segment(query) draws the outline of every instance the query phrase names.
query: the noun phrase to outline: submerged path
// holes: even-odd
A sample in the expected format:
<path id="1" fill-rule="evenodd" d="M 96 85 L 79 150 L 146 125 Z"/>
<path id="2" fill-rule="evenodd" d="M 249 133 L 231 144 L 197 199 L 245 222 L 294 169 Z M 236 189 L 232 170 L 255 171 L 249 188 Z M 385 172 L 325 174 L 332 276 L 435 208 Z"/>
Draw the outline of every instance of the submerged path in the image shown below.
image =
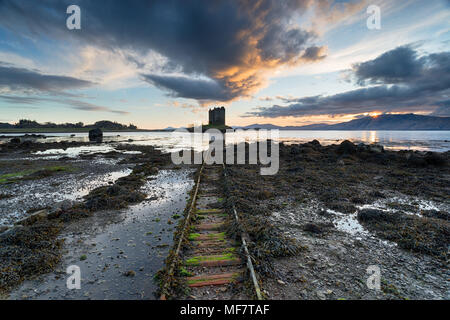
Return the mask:
<path id="1" fill-rule="evenodd" d="M 245 235 L 241 236 L 238 241 L 232 239 L 225 233 L 225 227 L 227 222 L 238 219 L 234 205 L 230 211 L 221 207 L 226 198 L 223 188 L 223 181 L 226 177 L 223 165 L 209 165 L 203 164 L 200 171 L 191 207 L 187 215 L 183 232 L 183 237 L 189 241 L 188 245 L 181 249 L 181 242 L 175 253 L 182 260 L 179 275 L 180 280 L 190 288 L 186 296 L 180 298 L 195 299 L 247 299 L 256 298 L 261 299 L 260 291 L 246 245 Z M 249 273 L 254 290 L 244 290 L 243 282 Z M 167 297 L 163 293 L 162 300 Z"/>
<path id="2" fill-rule="evenodd" d="M 192 295 L 196 296 L 202 295 L 201 288 L 214 285 L 219 286 L 228 284 L 237 281 L 243 277 L 243 262 L 237 253 L 239 252 L 239 244 L 234 241 L 227 238 L 224 229 L 224 225 L 225 221 L 228 216 L 223 210 L 214 208 L 213 204 L 223 200 L 223 196 L 220 191 L 217 185 L 221 179 L 221 166 L 205 166 L 203 172 L 198 194 L 196 201 L 195 220 L 188 238 L 191 242 L 190 248 L 184 252 L 184 265 L 188 274 L 193 274 L 186 279 L 188 286 L 198 290 L 191 290 Z"/>

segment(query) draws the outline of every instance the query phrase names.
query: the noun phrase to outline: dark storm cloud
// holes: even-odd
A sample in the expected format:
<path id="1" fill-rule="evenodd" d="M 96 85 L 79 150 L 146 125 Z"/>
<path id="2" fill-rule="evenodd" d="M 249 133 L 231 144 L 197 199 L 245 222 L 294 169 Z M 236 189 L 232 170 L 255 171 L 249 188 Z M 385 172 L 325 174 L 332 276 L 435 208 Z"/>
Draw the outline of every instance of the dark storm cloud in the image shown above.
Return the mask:
<path id="1" fill-rule="evenodd" d="M 149 73 L 145 79 L 168 90 L 175 96 L 195 99 L 199 96 L 206 100 L 229 100 L 241 96 L 249 95 L 261 86 L 265 79 L 263 71 L 275 68 L 286 63 L 300 63 L 302 55 L 312 61 L 323 58 L 313 54 L 320 52 L 319 48 L 313 45 L 314 34 L 292 25 L 291 20 L 295 15 L 303 12 L 314 2 L 310 0 L 262 0 L 258 1 L 230 0 L 191 0 L 155 0 L 151 1 L 133 0 L 124 1 L 118 0 L 101 1 L 73 0 L 54 1 L 46 0 L 38 2 L 2 0 L 0 4 L 0 25 L 22 35 L 44 35 L 61 39 L 74 39 L 80 43 L 99 46 L 113 50 L 120 49 L 129 49 L 141 55 L 153 50 L 168 58 L 171 70 L 177 65 L 186 77 L 185 79 L 165 78 Z M 80 5 L 82 15 L 81 30 L 71 31 L 65 27 L 65 10 L 70 3 Z M 199 75 L 212 81 L 199 81 L 197 75 Z M 135 60 L 136 66 L 143 66 L 139 61 Z"/>
<path id="2" fill-rule="evenodd" d="M 449 115 L 450 75 L 450 52 L 435 53 L 419 57 L 418 53 L 409 47 L 400 47 L 384 54 L 373 60 L 355 65 L 353 71 L 357 83 L 364 85 L 368 83 L 377 84 L 373 86 L 369 86 L 329 96 L 316 96 L 282 100 L 290 104 L 286 106 L 275 105 L 265 108 L 258 108 L 253 112 L 247 113 L 246 116 L 256 116 L 272 118 L 290 116 L 298 117 L 312 115 L 323 115 L 328 114 L 333 115 L 362 113 L 374 111 L 390 112 L 395 111 L 431 111 L 438 115 Z"/>
<path id="3" fill-rule="evenodd" d="M 411 81 L 411 80 L 420 76 L 424 67 L 424 62 L 417 58 L 417 52 L 407 46 L 403 46 L 387 52 L 373 60 L 354 65 L 355 76 L 360 84 L 363 85 L 367 83 L 378 83 L 391 84 Z"/>
<path id="4" fill-rule="evenodd" d="M 5 88 L 14 91 L 31 91 L 52 92 L 57 93 L 66 90 L 84 88 L 93 85 L 93 83 L 88 81 L 66 76 L 50 75 L 43 74 L 37 71 L 14 67 L 8 64 L 2 64 L 0 61 L 0 89 Z"/>
<path id="5" fill-rule="evenodd" d="M 142 75 L 145 81 L 163 89 L 172 92 L 174 97 L 188 97 L 199 100 L 230 100 L 231 97 L 227 89 L 217 81 L 212 80 L 196 79 L 189 78 L 182 76 L 172 76 L 150 75 Z"/>

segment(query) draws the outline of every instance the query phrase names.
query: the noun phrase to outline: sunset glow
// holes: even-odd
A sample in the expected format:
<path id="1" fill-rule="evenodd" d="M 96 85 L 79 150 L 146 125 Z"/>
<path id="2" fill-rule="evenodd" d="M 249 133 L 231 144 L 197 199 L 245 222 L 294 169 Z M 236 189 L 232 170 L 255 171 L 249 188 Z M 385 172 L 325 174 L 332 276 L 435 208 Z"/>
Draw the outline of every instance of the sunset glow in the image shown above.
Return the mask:
<path id="1" fill-rule="evenodd" d="M 348 3 L 325 1 L 319 5 L 309 1 L 293 1 L 283 7 L 277 1 L 238 2 L 213 6 L 208 2 L 201 2 L 187 10 L 187 4 L 182 2 L 176 7 L 159 5 L 170 14 L 163 16 L 140 4 L 125 8 L 118 2 L 108 15 L 93 2 L 78 0 L 73 2 L 81 7 L 84 19 L 80 30 L 67 30 L 65 23 L 66 14 L 49 1 L 36 7 L 26 1 L 16 6 L 5 0 L 0 5 L 0 93 L 1 122 L 14 123 L 22 117 L 44 122 L 51 118 L 57 122 L 78 122 L 91 123 L 102 119 L 135 124 L 143 128 L 177 127 L 207 119 L 206 109 L 213 106 L 226 106 L 228 124 L 239 126 L 255 123 L 270 123 L 280 125 L 296 125 L 347 121 L 363 116 L 376 117 L 385 113 L 410 113 L 449 116 L 448 87 L 443 86 L 448 52 L 450 10 L 446 1 L 438 0 L 427 3 L 417 0 L 401 2 L 378 0 L 369 2 L 381 8 L 382 28 L 372 30 L 367 27 L 367 1 L 353 1 Z M 137 19 L 125 22 L 118 15 L 125 10 Z M 189 24 L 193 16 L 202 17 L 203 25 Z"/>

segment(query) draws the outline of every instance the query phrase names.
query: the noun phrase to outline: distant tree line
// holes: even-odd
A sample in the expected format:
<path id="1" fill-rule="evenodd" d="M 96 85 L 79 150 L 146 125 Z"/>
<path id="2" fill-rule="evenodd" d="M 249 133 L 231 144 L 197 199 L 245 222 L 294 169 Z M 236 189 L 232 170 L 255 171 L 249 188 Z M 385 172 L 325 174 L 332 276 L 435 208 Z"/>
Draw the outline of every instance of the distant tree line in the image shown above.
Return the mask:
<path id="1" fill-rule="evenodd" d="M 13 124 L 5 123 L 0 123 L 0 128 L 15 128 L 19 129 L 42 128 L 97 128 L 113 130 L 124 130 L 128 129 L 132 130 L 136 130 L 138 126 L 132 125 L 134 124 L 124 125 L 119 123 L 106 120 L 98 121 L 93 124 L 86 125 L 82 122 L 57 124 L 52 122 L 39 123 L 33 120 L 21 119 L 18 123 Z"/>

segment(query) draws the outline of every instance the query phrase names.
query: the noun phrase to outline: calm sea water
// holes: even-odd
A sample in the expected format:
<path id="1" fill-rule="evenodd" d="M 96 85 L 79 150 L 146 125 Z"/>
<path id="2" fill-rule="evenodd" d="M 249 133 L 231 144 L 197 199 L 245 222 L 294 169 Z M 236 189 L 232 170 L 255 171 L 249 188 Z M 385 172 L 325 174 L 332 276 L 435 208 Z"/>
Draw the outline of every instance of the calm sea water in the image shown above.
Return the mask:
<path id="1" fill-rule="evenodd" d="M 337 144 L 347 139 L 355 143 L 378 143 L 391 150 L 399 150 L 403 149 L 412 150 L 445 152 L 450 150 L 450 131 L 298 131 L 280 130 L 278 140 L 287 143 L 303 143 L 317 139 L 322 145 Z M 198 150 L 206 148 L 209 140 L 209 136 L 205 134 L 160 132 L 122 132 L 118 133 L 104 132 L 104 141 L 117 142 L 145 145 L 153 145 L 165 151 L 189 147 L 193 147 Z M 71 133 L 49 133 L 44 135 L 48 136 L 48 139 L 38 139 L 38 141 L 45 142 L 66 140 L 69 141 L 88 141 L 88 133 L 73 133 L 75 136 L 71 137 Z M 261 138 L 254 134 L 253 135 L 238 133 L 227 133 L 226 139 L 239 141 L 254 141 Z M 12 136 L 15 134 L 11 134 L 7 136 Z"/>

